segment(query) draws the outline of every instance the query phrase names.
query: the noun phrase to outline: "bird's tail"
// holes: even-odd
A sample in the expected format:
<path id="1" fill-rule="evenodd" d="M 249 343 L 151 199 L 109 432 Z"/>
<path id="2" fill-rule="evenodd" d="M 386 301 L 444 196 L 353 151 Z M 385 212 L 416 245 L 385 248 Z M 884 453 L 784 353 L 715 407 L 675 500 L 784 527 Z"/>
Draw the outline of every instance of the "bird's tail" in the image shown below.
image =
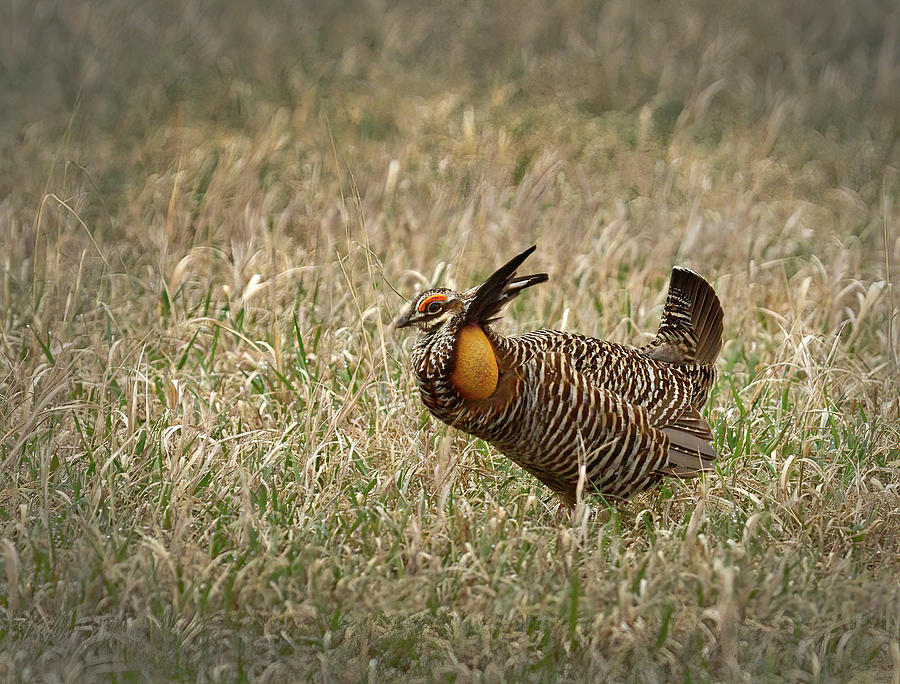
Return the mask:
<path id="1" fill-rule="evenodd" d="M 710 365 L 714 363 L 722 347 L 723 312 L 717 296 L 709 283 L 693 271 L 676 266 L 673 270 L 659 329 L 655 338 L 641 350 L 651 358 L 672 363 L 696 363 L 702 365 Z"/>

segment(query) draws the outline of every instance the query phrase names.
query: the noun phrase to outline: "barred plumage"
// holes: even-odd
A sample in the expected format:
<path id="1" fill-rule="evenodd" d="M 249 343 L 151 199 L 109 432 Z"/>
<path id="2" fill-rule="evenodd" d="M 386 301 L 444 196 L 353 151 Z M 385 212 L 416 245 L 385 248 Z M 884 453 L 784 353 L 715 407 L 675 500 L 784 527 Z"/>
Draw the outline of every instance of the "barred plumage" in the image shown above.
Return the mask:
<path id="1" fill-rule="evenodd" d="M 674 268 L 658 334 L 646 347 L 634 348 L 573 333 L 541 330 L 510 337 L 499 336 L 490 326 L 506 303 L 528 287 L 547 280 L 547 274 L 515 277 L 516 268 L 535 250 L 533 246 L 502 267 L 483 284 L 463 294 L 441 288 L 420 293 L 396 326 L 416 325 L 420 330 L 411 357 L 422 400 L 431 413 L 447 424 L 484 439 L 560 495 L 566 505 L 575 501 L 580 469 L 584 465 L 587 485 L 608 496 L 623 497 L 652 485 L 663 475 L 692 476 L 709 467 L 716 455 L 711 446 L 712 432 L 700 413 L 716 375 L 714 365 L 722 343 L 722 309 L 712 288 L 702 277 L 684 268 Z"/>

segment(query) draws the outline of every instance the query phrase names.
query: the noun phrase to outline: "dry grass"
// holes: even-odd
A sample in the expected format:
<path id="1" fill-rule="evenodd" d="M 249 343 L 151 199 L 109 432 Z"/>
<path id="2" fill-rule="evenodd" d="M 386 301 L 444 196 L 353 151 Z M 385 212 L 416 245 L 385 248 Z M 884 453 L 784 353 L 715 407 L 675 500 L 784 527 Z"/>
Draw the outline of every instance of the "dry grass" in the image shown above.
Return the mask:
<path id="1" fill-rule="evenodd" d="M 653 2 L 463 3 L 267 3 L 252 11 L 239 2 L 47 3 L 13 0 L 0 11 L 0 217 L 0 678 L 4 681 L 589 680 L 644 681 L 900 681 L 900 291 L 900 232 L 897 219 L 900 14 L 889 3 Z M 547 492 L 480 442 L 439 425 L 424 413 L 406 365 L 411 340 L 389 326 L 403 304 L 387 284 L 409 295 L 426 282 L 467 285 L 533 240 L 540 246 L 531 266 L 553 279 L 512 306 L 503 328 L 560 327 L 637 343 L 656 327 L 669 267 L 681 262 L 711 277 L 726 308 L 726 342 L 709 414 L 723 456 L 719 472 L 700 483 L 672 483 L 612 511 L 595 499 L 569 524 L 559 524 Z"/>

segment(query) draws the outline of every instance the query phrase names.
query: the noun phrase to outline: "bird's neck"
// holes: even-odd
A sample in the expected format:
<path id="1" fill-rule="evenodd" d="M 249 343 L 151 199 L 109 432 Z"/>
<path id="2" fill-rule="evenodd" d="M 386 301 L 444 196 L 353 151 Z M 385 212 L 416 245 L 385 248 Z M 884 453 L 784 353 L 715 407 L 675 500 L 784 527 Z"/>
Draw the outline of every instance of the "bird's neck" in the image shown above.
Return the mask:
<path id="1" fill-rule="evenodd" d="M 424 402 L 430 407 L 434 404 L 455 404 L 459 401 L 487 398 L 495 392 L 498 385 L 499 371 L 495 349 L 484 330 L 477 324 L 471 324 L 441 333 L 420 334 L 413 351 L 412 360 Z"/>

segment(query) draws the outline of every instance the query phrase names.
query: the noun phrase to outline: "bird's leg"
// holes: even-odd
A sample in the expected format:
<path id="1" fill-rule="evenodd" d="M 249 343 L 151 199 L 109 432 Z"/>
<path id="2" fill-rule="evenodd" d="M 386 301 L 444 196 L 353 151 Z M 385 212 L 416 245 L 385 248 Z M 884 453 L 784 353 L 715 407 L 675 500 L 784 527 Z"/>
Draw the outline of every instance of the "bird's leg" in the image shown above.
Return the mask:
<path id="1" fill-rule="evenodd" d="M 571 492 L 556 491 L 559 501 L 556 514 L 558 524 L 570 524 L 574 516 L 576 509 L 576 500 Z"/>

